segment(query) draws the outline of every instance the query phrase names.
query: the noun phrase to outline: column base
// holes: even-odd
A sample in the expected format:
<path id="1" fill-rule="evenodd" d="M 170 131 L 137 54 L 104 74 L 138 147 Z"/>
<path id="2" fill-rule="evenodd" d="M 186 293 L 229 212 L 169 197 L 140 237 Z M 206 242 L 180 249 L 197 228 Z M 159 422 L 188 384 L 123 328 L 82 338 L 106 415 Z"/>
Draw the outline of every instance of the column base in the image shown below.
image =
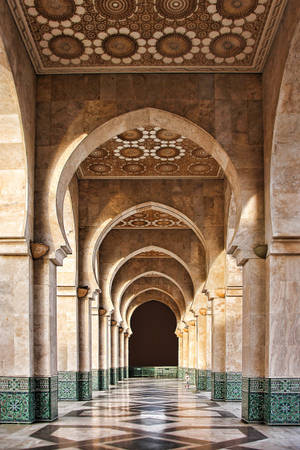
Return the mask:
<path id="1" fill-rule="evenodd" d="M 33 377 L 0 377 L 0 423 L 31 423 L 35 421 L 35 396 L 34 391 L 35 385 Z"/>
<path id="2" fill-rule="evenodd" d="M 248 423 L 264 423 L 264 378 L 260 377 L 253 378 L 243 377 L 242 380 L 242 420 Z"/>
<path id="3" fill-rule="evenodd" d="M 215 401 L 225 401 L 225 382 L 226 376 L 225 372 L 211 372 L 211 399 Z"/>
<path id="4" fill-rule="evenodd" d="M 109 378 L 108 380 L 109 370 L 107 369 L 100 369 L 96 370 L 92 370 L 92 387 L 93 391 L 98 391 L 105 390 L 109 389 Z"/>
<path id="5" fill-rule="evenodd" d="M 35 377 L 35 421 L 40 422 L 46 421 L 47 422 L 52 421 L 58 418 L 58 376 L 53 376 L 51 377 Z"/>
<path id="6" fill-rule="evenodd" d="M 183 379 L 184 377 L 184 368 L 182 367 L 178 367 L 178 379 Z"/>
<path id="7" fill-rule="evenodd" d="M 187 369 L 190 379 L 190 385 L 196 385 L 196 369 L 194 368 L 189 368 Z"/>
<path id="8" fill-rule="evenodd" d="M 67 401 L 75 401 L 79 400 L 79 383 L 78 376 L 79 372 L 75 371 L 59 371 L 58 374 L 58 400 Z"/>
<path id="9" fill-rule="evenodd" d="M 86 372 L 78 372 L 78 400 L 83 401 L 92 399 L 92 374 L 91 370 Z"/>
<path id="10" fill-rule="evenodd" d="M 196 389 L 200 391 L 211 391 L 211 372 L 210 370 L 206 370 L 196 369 Z"/>
<path id="11" fill-rule="evenodd" d="M 124 369 L 125 368 L 121 367 L 119 369 L 119 381 L 123 381 L 124 379 Z"/>
<path id="12" fill-rule="evenodd" d="M 119 372 L 118 368 L 110 368 L 110 384 L 113 385 L 117 385 L 117 384 L 119 380 L 119 375 L 118 371 Z"/>
<path id="13" fill-rule="evenodd" d="M 266 378 L 264 384 L 264 423 L 268 425 L 300 425 L 300 378 Z"/>
<path id="14" fill-rule="evenodd" d="M 127 366 L 128 367 L 124 367 L 124 379 L 128 379 L 129 377 L 129 367 Z"/>
<path id="15" fill-rule="evenodd" d="M 225 375 L 225 400 L 228 401 L 241 401 L 242 399 L 242 373 L 240 372 L 226 372 Z"/>

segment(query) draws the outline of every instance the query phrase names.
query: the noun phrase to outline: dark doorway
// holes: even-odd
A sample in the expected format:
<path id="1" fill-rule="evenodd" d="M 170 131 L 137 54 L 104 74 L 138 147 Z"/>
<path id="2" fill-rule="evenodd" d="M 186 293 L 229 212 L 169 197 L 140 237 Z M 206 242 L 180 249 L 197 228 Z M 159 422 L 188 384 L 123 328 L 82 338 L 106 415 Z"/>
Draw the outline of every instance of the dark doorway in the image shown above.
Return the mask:
<path id="1" fill-rule="evenodd" d="M 175 334 L 176 326 L 176 319 L 171 309 L 164 304 L 157 301 L 150 301 L 139 306 L 132 315 L 131 322 L 131 327 L 133 334 L 129 341 L 129 362 L 131 367 L 158 366 L 178 366 L 178 340 Z"/>

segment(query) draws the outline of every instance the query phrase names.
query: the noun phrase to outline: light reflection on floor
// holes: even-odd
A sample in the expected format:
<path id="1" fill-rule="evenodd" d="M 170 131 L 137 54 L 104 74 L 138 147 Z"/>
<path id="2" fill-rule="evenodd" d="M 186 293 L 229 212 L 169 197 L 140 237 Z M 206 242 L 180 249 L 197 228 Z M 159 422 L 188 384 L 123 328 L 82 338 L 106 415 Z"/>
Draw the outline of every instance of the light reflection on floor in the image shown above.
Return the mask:
<path id="1" fill-rule="evenodd" d="M 86 449 L 118 449 L 141 450 L 196 449 L 210 450 L 215 449 L 268 449 L 272 450 L 291 449 L 300 449 L 300 427 L 270 427 L 262 425 L 247 425 L 240 421 L 240 403 L 228 402 L 215 402 L 210 400 L 210 393 L 195 393 L 192 389 L 186 390 L 180 380 L 143 379 L 124 381 L 108 392 L 94 392 L 93 400 L 86 402 L 59 402 L 59 419 L 53 423 L 26 425 L 0 425 L 0 449 L 7 449 Z"/>

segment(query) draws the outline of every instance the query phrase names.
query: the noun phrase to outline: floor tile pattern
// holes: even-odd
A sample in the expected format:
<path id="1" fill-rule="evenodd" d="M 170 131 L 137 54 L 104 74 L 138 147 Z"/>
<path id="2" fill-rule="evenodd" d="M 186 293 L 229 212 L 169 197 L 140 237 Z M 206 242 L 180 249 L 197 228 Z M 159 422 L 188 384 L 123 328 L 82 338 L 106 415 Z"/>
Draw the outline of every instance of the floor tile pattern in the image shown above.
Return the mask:
<path id="1" fill-rule="evenodd" d="M 197 393 L 194 389 L 185 389 L 183 380 L 166 379 L 134 378 L 119 383 L 108 391 L 93 392 L 93 400 L 77 402 L 59 402 L 59 419 L 51 423 L 36 423 L 31 425 L 11 424 L 0 425 L 0 449 L 72 449 L 120 449 L 137 450 L 198 449 L 209 450 L 216 449 L 273 449 L 300 449 L 300 427 L 272 427 L 265 425 L 247 425 L 240 420 L 241 410 L 240 402 L 219 402 L 210 400 L 210 393 L 206 392 Z"/>

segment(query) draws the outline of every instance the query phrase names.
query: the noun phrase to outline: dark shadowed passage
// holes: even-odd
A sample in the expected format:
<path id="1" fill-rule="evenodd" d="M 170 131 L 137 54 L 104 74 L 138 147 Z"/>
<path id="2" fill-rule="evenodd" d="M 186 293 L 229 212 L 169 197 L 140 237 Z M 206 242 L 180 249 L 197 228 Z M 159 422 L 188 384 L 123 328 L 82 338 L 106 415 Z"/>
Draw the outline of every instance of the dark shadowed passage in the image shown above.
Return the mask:
<path id="1" fill-rule="evenodd" d="M 178 348 L 177 339 L 175 334 L 176 324 L 176 319 L 172 311 L 165 304 L 155 301 L 150 301 L 137 308 L 133 314 L 131 321 L 131 326 L 133 333 L 129 341 L 130 349 L 129 353 L 130 357 L 130 366 L 136 367 L 147 366 L 178 366 Z"/>

